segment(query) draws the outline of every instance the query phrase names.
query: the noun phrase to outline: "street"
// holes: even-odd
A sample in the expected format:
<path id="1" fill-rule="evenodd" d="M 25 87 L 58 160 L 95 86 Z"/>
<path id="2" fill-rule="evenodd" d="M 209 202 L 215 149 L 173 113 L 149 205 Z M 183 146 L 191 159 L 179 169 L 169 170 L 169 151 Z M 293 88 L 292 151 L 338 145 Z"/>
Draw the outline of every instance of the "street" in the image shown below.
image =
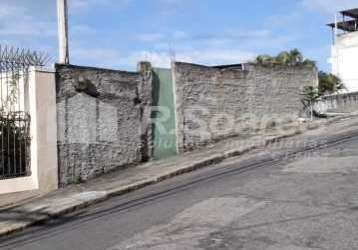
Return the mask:
<path id="1" fill-rule="evenodd" d="M 157 0 L 149 1 L 117 0 L 1 0 L 0 8 L 0 250 L 358 250 L 358 69 L 358 0 L 299 0 L 293 1 L 231 0 L 221 1 Z"/>
<path id="2" fill-rule="evenodd" d="M 326 249 L 333 250 L 347 250 L 358 249 L 358 163 L 358 137 L 356 132 L 333 138 L 326 138 L 317 144 L 321 146 L 313 150 L 302 150 L 302 142 L 312 135 L 302 135 L 297 137 L 297 143 L 292 143 L 292 137 L 278 147 L 271 146 L 265 149 L 258 149 L 246 155 L 227 160 L 222 163 L 151 186 L 123 196 L 116 197 L 110 200 L 43 225 L 33 227 L 1 241 L 1 249 L 54 250 L 74 249 L 78 250 L 161 249 L 187 249 L 304 250 Z"/>

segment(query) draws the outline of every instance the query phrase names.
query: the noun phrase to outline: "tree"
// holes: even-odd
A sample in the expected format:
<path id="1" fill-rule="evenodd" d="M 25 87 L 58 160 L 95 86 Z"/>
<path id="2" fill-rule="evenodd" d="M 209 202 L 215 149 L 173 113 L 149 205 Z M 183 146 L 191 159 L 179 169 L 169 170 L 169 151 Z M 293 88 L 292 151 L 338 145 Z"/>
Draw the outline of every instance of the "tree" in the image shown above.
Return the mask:
<path id="1" fill-rule="evenodd" d="M 290 51 L 284 51 L 280 52 L 277 56 L 273 57 L 268 55 L 261 55 L 257 57 L 255 63 L 260 65 L 267 66 L 279 65 L 286 66 L 297 66 L 302 65 L 315 67 L 316 63 L 313 61 L 304 58 L 301 52 L 297 49 L 294 49 Z"/>
<path id="2" fill-rule="evenodd" d="M 321 71 L 319 73 L 319 88 L 318 86 L 319 94 L 322 95 L 327 94 L 331 94 L 343 89 L 345 89 L 345 87 L 340 78 L 332 74 Z"/>
<path id="3" fill-rule="evenodd" d="M 302 64 L 304 62 L 304 58 L 301 52 L 297 49 L 292 49 L 294 50 L 291 50 L 289 54 L 290 56 L 290 64 L 293 65 Z"/>
<path id="4" fill-rule="evenodd" d="M 303 95 L 302 102 L 305 108 L 310 110 L 310 112 L 311 122 L 313 119 L 313 111 L 314 113 L 313 107 L 315 102 L 320 98 L 320 94 L 317 88 L 316 88 L 312 86 L 305 86 L 302 92 L 302 97 Z"/>
<path id="5" fill-rule="evenodd" d="M 267 55 L 261 55 L 256 58 L 256 63 L 262 65 L 272 65 L 273 63 L 273 58 L 271 56 Z"/>

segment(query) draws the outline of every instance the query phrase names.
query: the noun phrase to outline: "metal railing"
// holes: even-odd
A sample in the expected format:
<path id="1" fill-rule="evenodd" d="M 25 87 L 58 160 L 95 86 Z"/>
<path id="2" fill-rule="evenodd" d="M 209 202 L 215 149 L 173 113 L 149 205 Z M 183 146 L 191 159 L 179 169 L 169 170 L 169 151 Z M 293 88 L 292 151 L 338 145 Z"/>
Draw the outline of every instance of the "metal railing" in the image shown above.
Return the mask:
<path id="1" fill-rule="evenodd" d="M 13 178 L 27 176 L 31 175 L 30 166 L 30 116 L 28 112 L 28 96 L 27 91 L 29 70 L 31 66 L 44 66 L 48 60 L 48 56 L 44 53 L 32 52 L 28 50 L 5 46 L 0 46 L 0 179 Z"/>

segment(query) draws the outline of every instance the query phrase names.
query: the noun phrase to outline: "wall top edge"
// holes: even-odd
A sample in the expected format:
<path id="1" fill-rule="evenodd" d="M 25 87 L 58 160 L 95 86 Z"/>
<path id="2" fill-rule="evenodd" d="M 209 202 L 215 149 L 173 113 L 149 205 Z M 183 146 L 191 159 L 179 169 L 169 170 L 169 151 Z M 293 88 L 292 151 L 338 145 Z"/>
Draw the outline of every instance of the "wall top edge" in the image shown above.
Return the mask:
<path id="1" fill-rule="evenodd" d="M 104 68 L 89 66 L 82 66 L 70 64 L 55 64 L 54 67 L 57 72 L 58 69 L 65 68 L 69 68 L 81 70 L 94 70 L 106 72 L 120 73 L 132 75 L 139 75 L 139 72 L 133 71 L 125 71 L 121 70 Z"/>
<path id="2" fill-rule="evenodd" d="M 43 66 L 45 67 L 39 66 L 32 66 L 30 69 L 30 71 L 33 71 L 47 73 L 55 73 L 56 71 L 54 67 L 55 66 Z"/>

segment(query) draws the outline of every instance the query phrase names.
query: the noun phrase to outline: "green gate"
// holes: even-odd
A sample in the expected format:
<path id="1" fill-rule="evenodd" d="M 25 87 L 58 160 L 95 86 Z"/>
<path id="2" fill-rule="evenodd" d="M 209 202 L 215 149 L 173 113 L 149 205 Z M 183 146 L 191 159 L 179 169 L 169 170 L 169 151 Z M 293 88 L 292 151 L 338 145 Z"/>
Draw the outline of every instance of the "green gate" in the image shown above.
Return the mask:
<path id="1" fill-rule="evenodd" d="M 176 123 L 175 116 L 174 95 L 172 75 L 170 69 L 154 68 L 153 71 L 153 110 L 152 114 L 153 124 L 153 141 L 154 145 L 153 152 L 153 158 L 157 160 L 166 158 L 177 154 L 176 137 Z"/>

